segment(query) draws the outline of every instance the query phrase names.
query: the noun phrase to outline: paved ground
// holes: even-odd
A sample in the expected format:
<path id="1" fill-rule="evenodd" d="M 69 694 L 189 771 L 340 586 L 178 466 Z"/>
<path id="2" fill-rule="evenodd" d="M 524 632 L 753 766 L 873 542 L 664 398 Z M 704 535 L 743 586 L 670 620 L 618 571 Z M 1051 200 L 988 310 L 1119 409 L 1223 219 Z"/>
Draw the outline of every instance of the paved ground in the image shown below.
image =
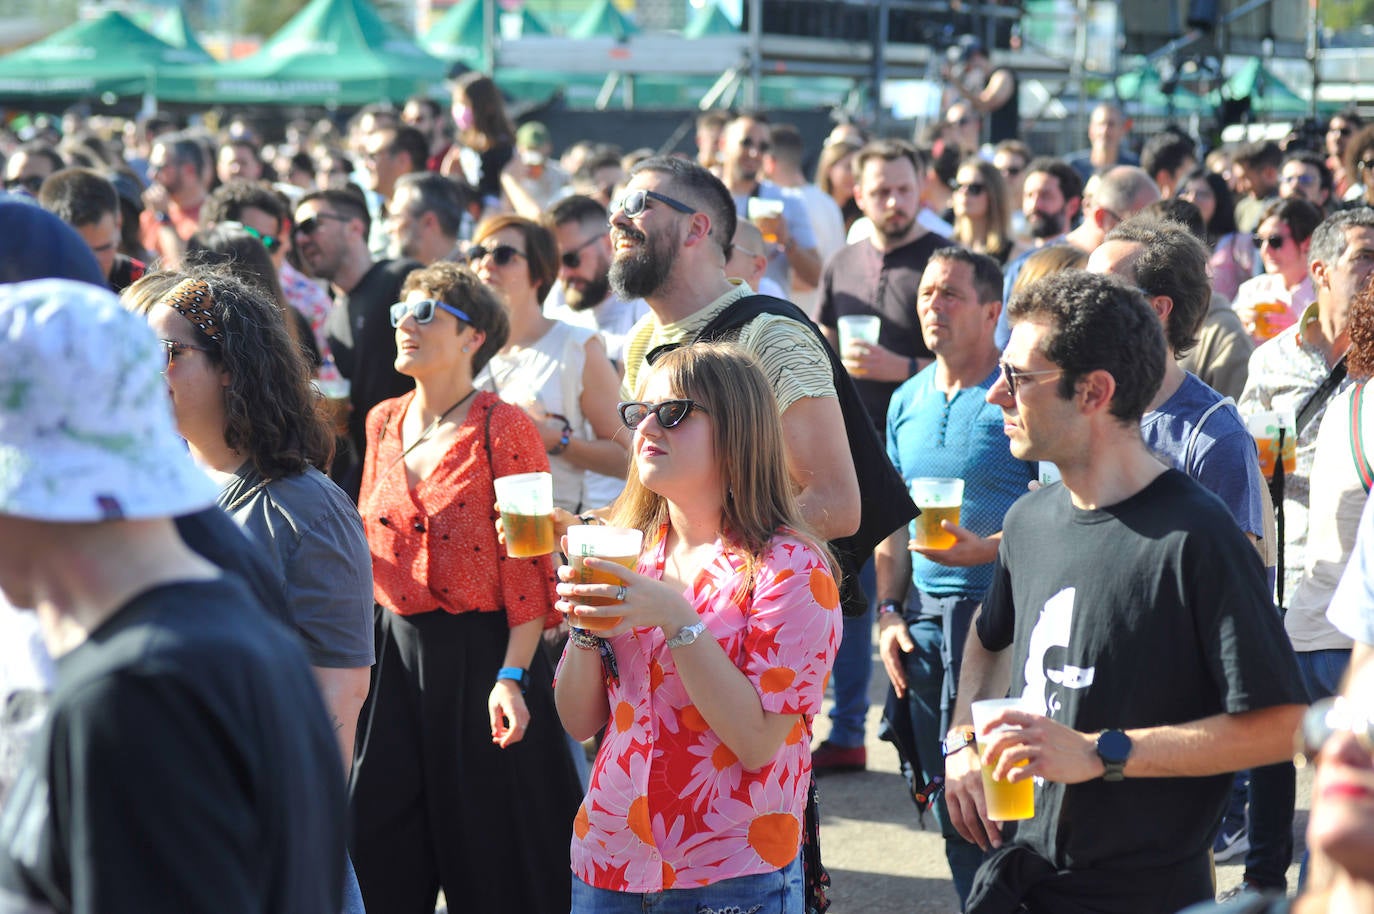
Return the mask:
<path id="1" fill-rule="evenodd" d="M 958 906 L 943 853 L 943 843 L 929 815 L 923 832 L 898 770 L 895 749 L 876 735 L 886 681 L 880 662 L 876 661 L 870 693 L 873 705 L 867 720 L 868 771 L 827 775 L 819 780 L 822 821 L 821 832 L 823 859 L 833 879 L 831 914 L 956 914 Z M 1298 810 L 1295 826 L 1298 849 L 1294 860 L 1301 857 L 1311 783 L 1310 769 L 1298 775 Z M 1218 886 L 1223 890 L 1240 883 L 1244 867 L 1237 861 L 1217 866 Z M 817 740 L 824 739 L 829 729 L 828 716 L 816 721 Z M 1297 887 L 1297 863 L 1288 873 L 1290 891 Z"/>

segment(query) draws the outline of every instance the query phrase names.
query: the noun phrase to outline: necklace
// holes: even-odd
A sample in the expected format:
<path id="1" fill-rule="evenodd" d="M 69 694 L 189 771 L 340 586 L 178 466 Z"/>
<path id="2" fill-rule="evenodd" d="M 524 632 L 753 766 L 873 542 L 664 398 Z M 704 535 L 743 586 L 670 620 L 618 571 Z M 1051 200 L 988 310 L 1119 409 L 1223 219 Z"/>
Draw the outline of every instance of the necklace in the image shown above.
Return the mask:
<path id="1" fill-rule="evenodd" d="M 461 406 L 477 392 L 475 385 L 467 393 L 435 419 L 430 424 L 411 445 L 405 448 L 396 461 L 402 460 L 429 437 L 449 415 Z M 400 430 L 398 426 L 398 435 Z"/>

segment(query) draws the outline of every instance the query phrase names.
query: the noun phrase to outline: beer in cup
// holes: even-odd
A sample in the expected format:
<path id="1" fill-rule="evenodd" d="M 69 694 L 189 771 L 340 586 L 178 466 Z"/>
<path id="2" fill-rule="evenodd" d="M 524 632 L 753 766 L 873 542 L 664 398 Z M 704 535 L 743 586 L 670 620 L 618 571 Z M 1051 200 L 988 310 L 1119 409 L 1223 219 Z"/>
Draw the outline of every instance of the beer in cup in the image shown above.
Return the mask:
<path id="1" fill-rule="evenodd" d="M 1294 412 L 1291 408 L 1282 410 L 1261 412 L 1245 417 L 1246 427 L 1255 440 L 1262 475 L 1267 479 L 1272 478 L 1280 458 L 1286 475 L 1296 471 L 1296 438 Z"/>
<path id="2" fill-rule="evenodd" d="M 994 821 L 1012 821 L 1030 819 L 1034 814 L 1034 782 L 1031 778 L 1015 783 L 992 778 L 996 760 L 991 763 L 982 763 L 981 768 L 988 818 Z M 981 747 L 988 742 L 987 736 L 993 733 L 1017 728 L 1004 726 L 988 732 L 986 723 L 1004 710 L 1019 710 L 1023 707 L 1020 699 L 995 699 L 973 702 L 971 706 L 976 737 Z"/>
<path id="3" fill-rule="evenodd" d="M 757 197 L 749 197 L 747 205 L 747 218 L 757 226 L 765 242 L 769 244 L 777 244 L 779 240 L 778 224 L 783 220 L 784 204 L 782 200 L 765 199 Z"/>
<path id="4" fill-rule="evenodd" d="M 592 557 L 613 562 L 631 570 L 636 568 L 643 538 L 642 530 L 587 524 L 580 524 L 569 527 L 566 534 L 567 553 L 575 576 L 573 584 L 620 584 L 620 580 L 608 572 L 595 570 L 585 565 L 585 558 Z M 610 630 L 620 623 L 623 617 L 570 617 L 570 623 L 589 631 L 598 632 Z M 614 598 L 581 596 L 576 601 L 589 606 L 613 605 L 617 602 Z"/>
<path id="5" fill-rule="evenodd" d="M 913 500 L 921 512 L 914 520 L 916 546 L 933 549 L 948 549 L 956 544 L 954 535 L 944 530 L 940 522 L 948 519 L 952 525 L 959 525 L 964 485 L 964 480 L 957 478 L 923 477 L 913 479 L 910 484 L 910 490 Z"/>
<path id="6" fill-rule="evenodd" d="M 509 557 L 522 558 L 551 554 L 554 550 L 552 475 L 546 472 L 536 472 L 501 477 L 494 480 L 497 500 L 502 519 L 507 553 Z"/>
<path id="7" fill-rule="evenodd" d="M 1292 312 L 1287 303 L 1277 300 L 1256 303 L 1253 307 L 1254 320 L 1251 332 L 1257 340 L 1264 341 L 1272 338 L 1295 322 Z"/>
<path id="8" fill-rule="evenodd" d="M 881 324 L 881 318 L 875 315 L 846 315 L 837 318 L 837 331 L 840 357 L 845 360 L 847 350 L 851 342 L 861 342 L 877 346 Z"/>

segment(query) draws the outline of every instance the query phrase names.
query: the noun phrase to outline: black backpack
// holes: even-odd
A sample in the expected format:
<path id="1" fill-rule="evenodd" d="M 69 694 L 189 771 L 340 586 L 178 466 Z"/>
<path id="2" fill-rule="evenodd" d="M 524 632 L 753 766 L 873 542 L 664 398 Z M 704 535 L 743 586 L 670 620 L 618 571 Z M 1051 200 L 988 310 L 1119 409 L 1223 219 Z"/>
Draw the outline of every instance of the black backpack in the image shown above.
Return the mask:
<path id="1" fill-rule="evenodd" d="M 861 518 L 859 529 L 852 535 L 829 541 L 843 572 L 840 588 L 842 611 L 849 616 L 863 615 L 867 609 L 867 598 L 858 581 L 858 572 L 878 543 L 910 521 L 919 513 L 904 482 L 888 458 L 867 411 L 847 371 L 817 326 L 793 303 L 772 296 L 756 294 L 739 299 L 725 308 L 701 329 L 691 342 L 724 341 L 727 336 L 763 314 L 779 315 L 799 322 L 810 328 L 822 345 L 831 363 L 832 374 L 860 490 Z M 650 364 L 661 354 L 686 343 L 657 347 L 646 356 Z"/>

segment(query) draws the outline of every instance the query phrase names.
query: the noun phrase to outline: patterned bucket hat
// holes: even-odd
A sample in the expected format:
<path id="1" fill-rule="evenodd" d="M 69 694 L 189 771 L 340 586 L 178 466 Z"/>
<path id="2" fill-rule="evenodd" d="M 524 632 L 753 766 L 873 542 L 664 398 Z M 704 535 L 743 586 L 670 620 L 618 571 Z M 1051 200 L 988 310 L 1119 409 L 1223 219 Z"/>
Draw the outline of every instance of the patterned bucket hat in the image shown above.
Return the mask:
<path id="1" fill-rule="evenodd" d="M 0 514 L 54 522 L 88 522 L 180 516 L 208 507 L 215 502 L 216 486 L 192 460 L 175 427 L 163 371 L 167 358 L 143 319 L 124 310 L 114 293 L 83 283 L 56 278 L 0 286 Z"/>

